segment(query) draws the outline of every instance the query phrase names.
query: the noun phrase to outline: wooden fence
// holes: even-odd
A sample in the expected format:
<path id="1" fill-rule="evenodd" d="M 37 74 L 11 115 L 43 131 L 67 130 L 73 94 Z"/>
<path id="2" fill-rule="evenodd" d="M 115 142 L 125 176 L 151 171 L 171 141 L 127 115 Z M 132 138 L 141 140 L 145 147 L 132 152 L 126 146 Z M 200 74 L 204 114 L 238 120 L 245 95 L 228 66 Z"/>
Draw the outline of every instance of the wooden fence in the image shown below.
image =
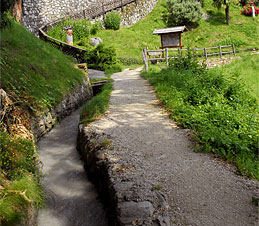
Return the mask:
<path id="1" fill-rule="evenodd" d="M 46 34 L 47 32 L 48 31 L 61 21 L 63 20 L 61 19 L 54 21 L 45 25 L 40 28 L 39 29 L 39 37 L 43 40 L 50 43 L 67 55 L 70 55 L 77 59 L 80 64 L 84 61 L 84 56 L 87 51 L 87 50 L 77 47 L 73 46 L 61 41 L 54 38 Z M 135 2 L 137 6 L 137 0 L 114 0 L 107 3 L 102 3 L 84 10 L 78 13 L 72 14 L 66 16 L 75 19 L 93 19 L 102 15 L 105 15 L 106 13 L 116 9 L 121 8 L 123 11 L 123 7 L 131 3 Z"/>
<path id="2" fill-rule="evenodd" d="M 166 61 L 167 67 L 169 64 L 169 59 L 177 58 L 183 55 L 183 52 L 189 51 L 186 49 L 169 49 L 167 48 L 165 49 L 152 50 L 144 49 L 142 51 L 143 60 L 145 67 L 146 71 L 148 71 L 148 61 L 154 62 L 159 61 Z M 193 57 L 205 57 L 207 61 L 209 56 L 215 56 L 220 55 L 220 59 L 223 55 L 230 54 L 236 54 L 234 44 L 230 45 L 222 46 L 215 47 L 191 49 Z M 169 56 L 170 51 L 171 52 L 174 52 L 178 55 L 173 56 Z M 226 48 L 231 48 L 231 51 L 222 51 Z M 210 50 L 219 50 L 216 52 L 210 52 Z M 199 52 L 203 51 L 202 52 L 202 53 Z"/>

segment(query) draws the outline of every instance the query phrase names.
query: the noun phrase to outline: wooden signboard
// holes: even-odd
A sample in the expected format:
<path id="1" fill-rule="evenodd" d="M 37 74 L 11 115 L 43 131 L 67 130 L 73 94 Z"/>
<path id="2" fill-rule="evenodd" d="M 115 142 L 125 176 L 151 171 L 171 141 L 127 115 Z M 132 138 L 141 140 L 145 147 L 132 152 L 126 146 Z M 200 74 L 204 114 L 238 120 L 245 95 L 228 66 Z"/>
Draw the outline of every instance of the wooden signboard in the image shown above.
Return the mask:
<path id="1" fill-rule="evenodd" d="M 161 40 L 162 48 L 169 48 L 176 47 L 180 47 L 182 46 L 181 39 L 181 33 L 170 33 L 168 34 L 162 34 L 161 36 Z"/>
<path id="2" fill-rule="evenodd" d="M 167 28 L 161 29 L 157 29 L 152 33 L 155 35 L 160 35 L 161 37 L 161 47 L 162 49 L 167 48 L 182 48 L 183 46 L 182 47 L 181 33 L 183 33 L 186 28 L 185 26 L 181 26 L 177 27 Z"/>

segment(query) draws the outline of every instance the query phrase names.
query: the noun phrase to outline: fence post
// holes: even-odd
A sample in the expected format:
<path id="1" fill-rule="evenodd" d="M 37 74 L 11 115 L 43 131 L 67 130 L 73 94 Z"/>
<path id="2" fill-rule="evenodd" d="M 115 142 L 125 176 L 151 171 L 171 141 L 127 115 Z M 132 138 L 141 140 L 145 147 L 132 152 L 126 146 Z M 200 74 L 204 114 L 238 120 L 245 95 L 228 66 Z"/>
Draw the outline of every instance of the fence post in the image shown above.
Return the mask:
<path id="1" fill-rule="evenodd" d="M 123 1 L 121 0 L 121 10 L 123 13 L 123 6 L 122 8 Z"/>
<path id="2" fill-rule="evenodd" d="M 232 44 L 233 54 L 236 55 L 236 53 L 235 49 L 234 44 Z"/>
<path id="3" fill-rule="evenodd" d="M 148 67 L 147 54 L 147 50 L 145 49 L 142 50 L 143 60 L 145 67 L 146 72 L 148 72 Z"/>
<path id="4" fill-rule="evenodd" d="M 166 64 L 168 67 L 169 63 L 168 52 L 168 48 L 166 48 Z"/>
<path id="5" fill-rule="evenodd" d="M 207 58 L 207 53 L 206 48 L 204 48 L 204 52 L 206 60 L 207 60 L 208 56 Z"/>
<path id="6" fill-rule="evenodd" d="M 195 50 L 195 48 L 193 48 L 193 57 L 196 57 Z"/>
<path id="7" fill-rule="evenodd" d="M 178 48 L 179 57 L 181 57 L 181 50 L 182 49 Z"/>
<path id="8" fill-rule="evenodd" d="M 222 58 L 222 51 L 221 46 L 219 46 L 219 50 L 220 58 Z"/>

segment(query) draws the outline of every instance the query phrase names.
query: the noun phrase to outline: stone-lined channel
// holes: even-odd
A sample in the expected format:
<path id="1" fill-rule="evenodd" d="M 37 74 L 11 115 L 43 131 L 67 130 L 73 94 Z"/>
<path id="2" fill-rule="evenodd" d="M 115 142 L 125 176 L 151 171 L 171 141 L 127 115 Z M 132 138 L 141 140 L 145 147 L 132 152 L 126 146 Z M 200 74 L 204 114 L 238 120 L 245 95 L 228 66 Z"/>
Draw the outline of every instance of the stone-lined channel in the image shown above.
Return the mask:
<path id="1" fill-rule="evenodd" d="M 43 185 L 46 198 L 46 207 L 39 211 L 37 222 L 39 226 L 87 226 L 108 226 L 107 220 L 103 206 L 93 185 L 89 182 L 84 170 L 83 164 L 76 149 L 77 128 L 79 121 L 79 109 L 66 118 L 62 122 L 38 142 L 39 156 L 44 165 L 43 168 L 44 177 L 43 181 Z"/>

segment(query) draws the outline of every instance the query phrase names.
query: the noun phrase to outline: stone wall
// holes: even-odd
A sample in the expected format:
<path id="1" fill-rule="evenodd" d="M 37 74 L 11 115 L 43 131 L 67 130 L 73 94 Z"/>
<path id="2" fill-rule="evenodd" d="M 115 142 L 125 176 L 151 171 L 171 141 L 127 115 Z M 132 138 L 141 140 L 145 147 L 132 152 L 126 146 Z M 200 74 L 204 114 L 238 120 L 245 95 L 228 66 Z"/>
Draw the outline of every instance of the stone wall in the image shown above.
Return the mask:
<path id="1" fill-rule="evenodd" d="M 72 14 L 78 13 L 90 7 L 100 4 L 100 1 L 96 0 L 42 0 L 23 0 L 22 5 L 23 16 L 22 21 L 24 26 L 32 33 L 37 34 L 38 32 L 38 28 L 48 23 Z M 119 8 L 118 10 L 122 15 L 123 20 L 121 25 L 131 25 L 135 23 L 147 15 L 154 7 L 158 0 L 138 0 L 138 4 L 132 3 L 123 8 L 123 13 Z M 110 0 L 103 0 L 108 2 L 112 0 Z"/>
<path id="2" fill-rule="evenodd" d="M 110 221 L 110 225 L 117 226 L 128 226 L 132 225 L 147 226 L 170 226 L 168 211 L 168 205 L 165 196 L 161 191 L 152 189 L 152 185 L 143 182 L 143 178 L 139 178 L 136 180 L 128 177 L 122 172 L 125 170 L 121 164 L 120 166 L 120 156 L 115 157 L 110 153 L 117 153 L 118 150 L 113 149 L 110 139 L 105 133 L 98 133 L 83 125 L 79 125 L 77 144 L 77 148 L 83 159 L 89 179 L 95 184 L 100 196 L 104 202 L 108 216 Z"/>
<path id="3" fill-rule="evenodd" d="M 90 84 L 88 76 L 87 75 L 81 84 L 80 84 L 76 87 L 69 93 L 63 96 L 62 102 L 58 104 L 55 108 L 44 111 L 41 116 L 36 118 L 32 123 L 32 130 L 34 134 L 34 136 L 38 139 L 43 136 L 50 131 L 59 120 L 70 114 L 76 109 L 83 104 L 83 103 L 92 98 L 93 94 L 92 88 Z"/>

